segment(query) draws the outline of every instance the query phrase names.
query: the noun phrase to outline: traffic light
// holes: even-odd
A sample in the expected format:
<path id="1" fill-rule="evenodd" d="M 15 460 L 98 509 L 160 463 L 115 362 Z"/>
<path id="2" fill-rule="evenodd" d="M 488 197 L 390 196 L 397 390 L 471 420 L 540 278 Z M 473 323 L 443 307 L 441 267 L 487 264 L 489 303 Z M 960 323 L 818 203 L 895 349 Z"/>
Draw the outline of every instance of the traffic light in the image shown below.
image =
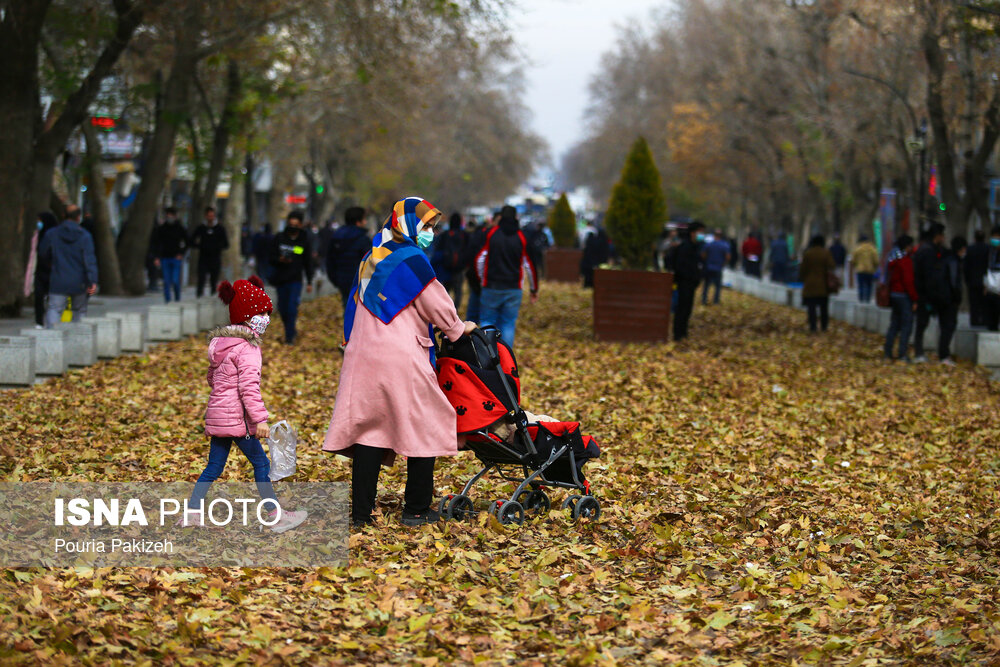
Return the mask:
<path id="1" fill-rule="evenodd" d="M 941 212 L 945 212 L 946 210 L 946 205 L 944 202 L 940 202 L 942 203 L 939 203 L 938 207 Z"/>
<path id="2" fill-rule="evenodd" d="M 316 194 L 322 194 L 324 191 L 324 187 L 322 184 L 318 184 L 317 186 L 316 184 L 315 190 Z"/>

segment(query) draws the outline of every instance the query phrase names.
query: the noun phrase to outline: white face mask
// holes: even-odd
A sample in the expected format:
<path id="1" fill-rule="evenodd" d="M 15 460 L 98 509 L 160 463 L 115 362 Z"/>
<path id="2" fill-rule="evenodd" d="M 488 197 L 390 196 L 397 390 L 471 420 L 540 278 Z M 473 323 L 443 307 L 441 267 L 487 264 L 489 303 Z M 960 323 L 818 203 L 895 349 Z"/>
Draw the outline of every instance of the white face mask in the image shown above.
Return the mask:
<path id="1" fill-rule="evenodd" d="M 250 329 L 254 332 L 256 336 L 261 337 L 263 336 L 270 322 L 270 318 L 268 314 L 260 314 L 252 317 L 247 323 Z"/>

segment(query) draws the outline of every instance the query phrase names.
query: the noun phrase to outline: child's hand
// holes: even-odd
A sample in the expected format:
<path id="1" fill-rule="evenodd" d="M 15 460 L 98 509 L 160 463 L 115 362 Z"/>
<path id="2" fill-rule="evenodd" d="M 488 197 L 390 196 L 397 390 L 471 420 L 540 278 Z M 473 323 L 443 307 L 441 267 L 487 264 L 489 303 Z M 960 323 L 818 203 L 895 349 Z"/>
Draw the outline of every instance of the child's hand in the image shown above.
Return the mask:
<path id="1" fill-rule="evenodd" d="M 256 435 L 258 439 L 268 439 L 270 431 L 269 426 L 267 422 L 262 422 L 256 425 Z"/>

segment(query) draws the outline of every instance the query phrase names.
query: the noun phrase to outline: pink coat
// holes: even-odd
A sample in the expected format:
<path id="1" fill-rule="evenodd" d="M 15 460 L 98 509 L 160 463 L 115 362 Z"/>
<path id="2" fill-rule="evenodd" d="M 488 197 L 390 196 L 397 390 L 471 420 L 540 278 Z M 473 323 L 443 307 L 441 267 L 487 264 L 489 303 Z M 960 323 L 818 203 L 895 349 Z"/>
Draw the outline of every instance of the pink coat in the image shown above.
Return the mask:
<path id="1" fill-rule="evenodd" d="M 210 365 L 206 376 L 211 392 L 205 416 L 205 433 L 210 436 L 227 437 L 242 437 L 256 434 L 256 424 L 267 421 L 269 415 L 261 397 L 260 388 L 262 360 L 259 342 L 249 328 L 242 325 L 231 325 L 216 329 L 210 335 L 208 354 Z"/>
<path id="2" fill-rule="evenodd" d="M 349 343 L 346 348 L 334 410 L 322 449 L 351 456 L 355 443 L 389 450 L 383 462 L 391 465 L 396 454 L 418 457 L 432 457 L 457 454 L 458 445 L 455 411 L 441 391 L 428 353 L 433 344 L 428 335 L 428 323 L 433 323 L 451 340 L 457 340 L 464 332 L 464 326 L 447 291 L 439 281 L 433 280 L 418 297 L 388 324 L 383 323 L 362 306 L 358 306 Z"/>

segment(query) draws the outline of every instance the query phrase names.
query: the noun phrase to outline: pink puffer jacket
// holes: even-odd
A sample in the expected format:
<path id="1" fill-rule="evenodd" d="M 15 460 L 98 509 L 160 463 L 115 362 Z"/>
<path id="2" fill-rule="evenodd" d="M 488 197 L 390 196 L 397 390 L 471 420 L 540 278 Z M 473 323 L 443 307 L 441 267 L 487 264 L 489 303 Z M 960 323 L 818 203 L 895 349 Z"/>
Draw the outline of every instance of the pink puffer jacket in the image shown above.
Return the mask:
<path id="1" fill-rule="evenodd" d="M 211 332 L 208 353 L 210 364 L 207 374 L 207 381 L 212 389 L 205 415 L 205 431 L 208 436 L 229 437 L 242 437 L 256 434 L 256 424 L 267 421 L 269 415 L 261 397 L 260 388 L 262 360 L 259 342 L 250 329 L 241 325 L 232 325 L 219 328 Z"/>

